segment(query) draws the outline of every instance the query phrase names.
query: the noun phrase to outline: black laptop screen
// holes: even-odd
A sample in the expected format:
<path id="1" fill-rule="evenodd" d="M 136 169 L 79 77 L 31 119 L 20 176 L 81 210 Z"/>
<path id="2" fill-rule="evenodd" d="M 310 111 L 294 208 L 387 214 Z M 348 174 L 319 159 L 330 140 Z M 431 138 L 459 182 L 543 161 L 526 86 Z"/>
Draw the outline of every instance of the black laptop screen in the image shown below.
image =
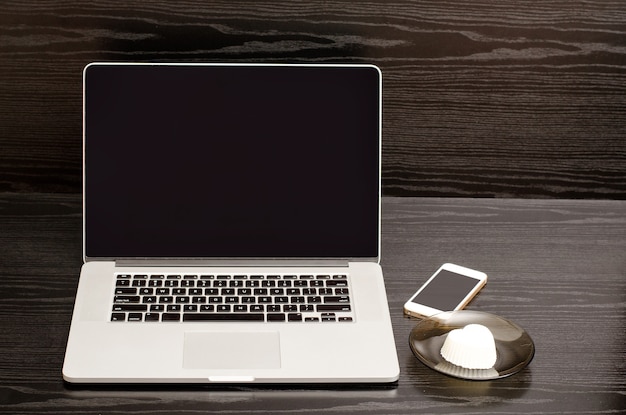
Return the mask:
<path id="1" fill-rule="evenodd" d="M 367 66 L 238 66 L 190 65 L 114 65 L 98 64 L 87 66 L 84 76 L 85 148 L 85 256 L 91 258 L 158 257 L 224 258 L 241 257 L 267 258 L 378 257 L 380 146 L 380 74 L 376 68 Z"/>

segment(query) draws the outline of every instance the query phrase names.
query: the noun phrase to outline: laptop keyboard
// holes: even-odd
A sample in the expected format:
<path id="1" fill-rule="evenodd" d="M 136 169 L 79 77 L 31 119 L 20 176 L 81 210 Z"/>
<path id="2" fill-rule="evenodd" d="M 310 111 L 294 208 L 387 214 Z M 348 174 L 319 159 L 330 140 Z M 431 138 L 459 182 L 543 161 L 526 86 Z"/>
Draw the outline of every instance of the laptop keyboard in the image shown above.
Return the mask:
<path id="1" fill-rule="evenodd" d="M 355 320 L 350 298 L 349 278 L 346 274 L 338 275 L 179 275 L 117 274 L 111 318 L 111 322 L 208 322 L 212 321 L 275 322 L 350 322 Z"/>

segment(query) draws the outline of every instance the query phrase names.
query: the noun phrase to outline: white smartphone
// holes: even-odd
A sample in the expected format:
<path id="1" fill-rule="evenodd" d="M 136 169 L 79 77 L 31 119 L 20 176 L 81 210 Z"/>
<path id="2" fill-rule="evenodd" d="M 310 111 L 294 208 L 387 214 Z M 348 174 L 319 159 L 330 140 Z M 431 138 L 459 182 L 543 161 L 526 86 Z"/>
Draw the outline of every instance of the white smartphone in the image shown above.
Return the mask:
<path id="1" fill-rule="evenodd" d="M 488 277 L 485 273 L 467 268 L 457 265 L 446 263 L 441 266 L 429 279 L 404 305 L 404 312 L 410 316 L 421 317 L 429 317 L 438 313 L 446 311 L 455 311 L 464 308 L 486 283 Z"/>

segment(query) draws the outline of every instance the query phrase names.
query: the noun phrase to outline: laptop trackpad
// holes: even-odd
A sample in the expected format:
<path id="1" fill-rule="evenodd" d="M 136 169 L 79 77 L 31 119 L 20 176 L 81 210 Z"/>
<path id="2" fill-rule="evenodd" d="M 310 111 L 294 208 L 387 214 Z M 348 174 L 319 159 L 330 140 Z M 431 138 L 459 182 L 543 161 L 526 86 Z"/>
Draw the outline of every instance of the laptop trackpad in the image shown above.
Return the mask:
<path id="1" fill-rule="evenodd" d="M 261 332 L 185 332 L 183 368 L 188 369 L 269 369 L 280 368 L 280 347 L 279 332 Z"/>

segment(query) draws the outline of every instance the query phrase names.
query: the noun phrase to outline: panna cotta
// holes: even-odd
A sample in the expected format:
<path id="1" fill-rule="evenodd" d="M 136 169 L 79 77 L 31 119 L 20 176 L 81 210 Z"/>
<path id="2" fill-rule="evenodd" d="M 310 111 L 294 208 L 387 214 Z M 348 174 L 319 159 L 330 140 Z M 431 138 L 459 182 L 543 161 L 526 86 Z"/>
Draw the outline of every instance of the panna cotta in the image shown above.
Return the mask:
<path id="1" fill-rule="evenodd" d="M 479 324 L 470 324 L 462 328 L 453 330 L 449 332 L 441 349 L 441 355 L 447 361 L 455 365 L 468 369 L 491 369 L 496 362 L 497 358 L 494 336 L 488 328 Z"/>

